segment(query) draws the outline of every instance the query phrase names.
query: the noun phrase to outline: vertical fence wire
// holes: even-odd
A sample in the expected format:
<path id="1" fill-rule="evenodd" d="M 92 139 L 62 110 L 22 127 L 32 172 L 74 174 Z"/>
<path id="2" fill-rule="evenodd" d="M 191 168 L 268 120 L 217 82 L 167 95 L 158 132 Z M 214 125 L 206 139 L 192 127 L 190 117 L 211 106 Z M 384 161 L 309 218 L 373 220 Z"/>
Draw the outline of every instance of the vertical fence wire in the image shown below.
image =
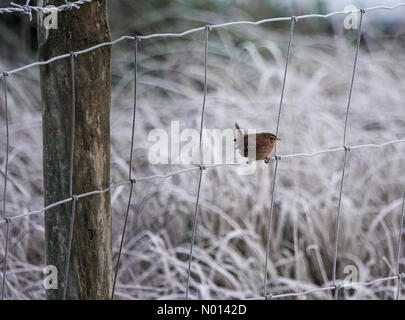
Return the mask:
<path id="1" fill-rule="evenodd" d="M 188 268 L 185 299 L 189 299 L 189 292 L 191 271 L 193 255 L 193 251 L 195 240 L 198 217 L 199 202 L 202 180 L 204 167 L 203 164 L 203 135 L 204 117 L 206 102 L 208 88 L 207 83 L 207 70 L 208 48 L 208 35 L 211 28 L 210 26 L 205 26 L 205 35 L 204 58 L 204 86 L 203 103 L 201 112 L 201 116 L 199 144 L 200 169 L 199 176 L 197 193 L 196 198 L 196 202 L 193 222 L 191 243 L 190 247 Z"/>
<path id="2" fill-rule="evenodd" d="M 335 244 L 332 275 L 333 279 L 333 285 L 335 288 L 335 297 L 337 300 L 339 293 L 339 287 L 336 283 L 337 261 L 338 252 L 339 236 L 340 227 L 341 205 L 342 196 L 348 157 L 348 152 L 350 152 L 350 148 L 346 146 L 347 138 L 347 134 L 349 115 L 354 83 L 357 65 L 358 55 L 360 46 L 362 29 L 363 19 L 365 13 L 365 9 L 360 9 L 360 18 L 357 31 L 357 37 L 354 61 L 351 80 L 348 101 L 346 110 L 344 127 L 343 142 L 343 148 L 345 149 L 345 153 L 342 170 L 341 179 L 338 202 L 337 214 L 335 230 Z"/>
<path id="3" fill-rule="evenodd" d="M 28 15 L 29 19 L 29 21 L 32 21 L 32 11 L 30 7 L 30 4 L 31 0 L 26 0 L 25 5 L 24 4 L 25 11 L 24 13 Z"/>
<path id="4" fill-rule="evenodd" d="M 75 137 L 75 126 L 76 118 L 75 120 L 76 108 L 76 97 L 75 90 L 76 92 L 75 83 L 75 55 L 72 51 L 70 60 L 71 74 L 71 145 L 70 152 L 69 175 L 69 196 L 72 197 L 73 195 L 73 183 L 74 159 Z"/>
<path id="5" fill-rule="evenodd" d="M 75 132 L 76 100 L 76 96 L 75 73 L 75 53 L 71 52 L 70 56 L 71 78 L 71 145 L 70 152 L 69 175 L 69 196 L 72 197 L 71 208 L 70 226 L 67 255 L 66 257 L 65 274 L 64 283 L 63 300 L 67 299 L 66 298 L 68 283 L 71 255 L 75 219 L 76 211 L 76 203 L 79 197 L 73 196 L 73 184 L 74 162 L 75 140 Z"/>
<path id="6" fill-rule="evenodd" d="M 126 229 L 132 198 L 133 186 L 136 181 L 132 177 L 132 173 L 133 169 L 132 165 L 133 157 L 134 139 L 135 133 L 136 113 L 137 103 L 137 68 L 138 44 L 139 38 L 135 35 L 134 60 L 134 95 L 133 110 L 132 129 L 130 157 L 128 178 L 131 183 L 130 191 L 126 213 L 124 223 L 120 244 L 117 260 L 113 283 L 112 294 L 112 299 L 114 299 L 114 296 L 119 267 L 120 259 L 122 251 L 123 245 Z"/>
<path id="7" fill-rule="evenodd" d="M 4 178 L 3 201 L 3 219 L 6 223 L 6 232 L 5 247 L 5 251 L 3 263 L 2 285 L 1 294 L 1 300 L 4 300 L 6 279 L 7 263 L 8 258 L 9 240 L 9 228 L 10 222 L 8 218 L 6 213 L 7 193 L 8 171 L 9 151 L 9 133 L 8 110 L 8 98 L 7 94 L 8 88 L 8 84 L 7 80 L 8 74 L 3 72 L 4 92 L 5 118 L 6 140 L 6 150 L 5 171 Z"/>
<path id="8" fill-rule="evenodd" d="M 129 169 L 129 173 L 128 175 L 129 179 L 132 179 L 132 175 L 133 165 L 132 167 L 133 153 L 134 142 L 135 128 L 136 115 L 137 103 L 137 77 L 138 69 L 137 65 L 138 55 L 138 43 L 139 39 L 138 36 L 135 36 L 134 53 L 134 84 L 133 113 L 131 137 L 131 145 L 130 156 Z"/>
<path id="9" fill-rule="evenodd" d="M 72 249 L 73 235 L 75 219 L 76 211 L 76 203 L 78 199 L 78 197 L 76 196 L 72 196 L 71 209 L 71 217 L 69 233 L 69 238 L 67 254 L 66 258 L 65 273 L 64 283 L 63 300 L 66 300 L 67 291 L 68 287 L 69 269 L 70 269 L 71 253 Z"/>
<path id="10" fill-rule="evenodd" d="M 4 300 L 5 294 L 6 275 L 7 265 L 8 256 L 9 242 L 9 228 L 10 224 L 9 220 L 6 220 L 6 232 L 5 247 L 5 251 L 3 263 L 3 268 L 2 283 L 2 287 L 1 300 Z"/>
<path id="11" fill-rule="evenodd" d="M 396 299 L 399 300 L 401 291 L 402 284 L 402 280 L 403 276 L 400 272 L 400 262 L 401 252 L 402 236 L 402 232 L 404 220 L 405 210 L 405 194 L 404 192 L 403 197 L 400 220 L 398 233 L 397 246 L 397 253 L 396 270 L 396 274 L 398 277 Z"/>
<path id="12" fill-rule="evenodd" d="M 116 284 L 118 273 L 120 260 L 125 234 L 128 218 L 132 199 L 133 187 L 134 183 L 131 183 L 129 196 L 127 208 L 125 218 L 120 244 L 119 251 L 117 259 L 116 266 L 113 283 L 111 299 L 113 300 L 114 298 Z"/>
<path id="13" fill-rule="evenodd" d="M 266 300 L 267 298 L 267 290 L 268 274 L 267 276 L 268 263 L 270 252 L 271 228 L 273 213 L 276 183 L 278 169 L 278 165 L 279 159 L 277 155 L 277 143 L 275 146 L 275 165 L 274 174 L 271 193 L 271 201 L 269 214 L 266 231 L 267 231 L 267 236 L 266 253 L 264 271 L 264 278 L 263 283 L 264 285 L 263 294 Z M 283 79 L 281 96 L 280 101 L 277 120 L 276 131 L 276 137 L 278 137 L 279 128 L 282 109 L 285 91 L 286 82 L 291 50 L 295 24 L 297 20 L 295 16 L 291 18 L 290 31 L 287 52 L 286 57 L 286 61 Z"/>

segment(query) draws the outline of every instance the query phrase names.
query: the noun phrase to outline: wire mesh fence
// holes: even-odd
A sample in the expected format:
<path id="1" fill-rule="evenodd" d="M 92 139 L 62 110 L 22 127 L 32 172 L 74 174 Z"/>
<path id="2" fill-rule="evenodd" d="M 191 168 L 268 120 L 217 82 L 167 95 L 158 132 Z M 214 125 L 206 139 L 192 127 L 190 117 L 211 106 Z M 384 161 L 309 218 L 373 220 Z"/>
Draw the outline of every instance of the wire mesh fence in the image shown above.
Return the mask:
<path id="1" fill-rule="evenodd" d="M 205 164 L 203 160 L 203 135 L 205 108 L 208 92 L 208 55 L 209 33 L 217 29 L 238 25 L 257 25 L 279 21 L 290 21 L 290 27 L 277 120 L 276 137 L 278 133 L 280 125 L 286 86 L 288 82 L 288 69 L 290 61 L 291 52 L 294 48 L 294 27 L 300 20 L 312 18 L 321 18 L 325 19 L 333 16 L 354 13 L 358 13 L 360 17 L 358 25 L 352 72 L 345 116 L 342 146 L 337 148 L 322 150 L 312 153 L 277 154 L 277 145 L 274 154 L 271 158 L 275 163 L 266 231 L 266 257 L 263 269 L 263 292 L 252 300 L 290 298 L 304 296 L 319 292 L 332 291 L 337 300 L 342 289 L 360 286 L 369 286 L 374 284 L 393 280 L 397 282 L 396 299 L 400 299 L 402 285 L 405 275 L 400 269 L 401 246 L 405 207 L 405 193 L 403 194 L 401 214 L 397 232 L 395 275 L 366 282 L 347 283 L 342 280 L 337 279 L 337 262 L 340 254 L 338 249 L 342 201 L 342 195 L 344 188 L 349 153 L 361 149 L 384 148 L 391 145 L 405 142 L 405 138 L 377 144 L 347 145 L 347 135 L 353 90 L 361 41 L 363 22 L 367 12 L 378 10 L 392 10 L 405 6 L 405 2 L 392 6 L 378 6 L 365 9 L 335 12 L 325 15 L 316 14 L 266 19 L 255 22 L 245 21 L 239 21 L 205 26 L 188 30 L 181 33 L 162 33 L 132 36 L 125 35 L 113 41 L 101 43 L 86 49 L 57 56 L 45 61 L 36 62 L 2 73 L 4 94 L 6 143 L 2 216 L 0 221 L 0 225 L 5 225 L 5 248 L 2 272 L 1 298 L 5 299 L 5 291 L 7 284 L 7 269 L 10 235 L 10 226 L 13 222 L 35 215 L 43 214 L 48 210 L 71 202 L 72 213 L 67 261 L 64 283 L 64 298 L 66 298 L 66 292 L 68 284 L 68 272 L 72 245 L 74 221 L 76 204 L 80 199 L 94 195 L 105 193 L 124 185 L 130 185 L 130 190 L 125 218 L 120 239 L 120 245 L 114 275 L 112 299 L 114 295 L 130 209 L 134 184 L 157 179 L 167 179 L 174 176 L 194 171 L 199 171 L 197 193 L 196 195 L 189 254 L 188 259 L 187 281 L 185 285 L 185 298 L 189 299 L 190 279 L 192 275 L 193 254 L 199 215 L 199 202 L 205 170 L 222 167 L 235 167 L 245 165 L 245 161 L 232 163 Z M 153 175 L 141 177 L 134 176 L 132 165 L 134 157 L 134 146 L 137 104 L 138 42 L 154 38 L 181 37 L 198 32 L 204 32 L 204 77 L 203 100 L 201 110 L 199 134 L 199 150 L 200 160 L 197 166 L 185 169 L 174 171 L 164 175 Z M 69 58 L 71 66 L 72 100 L 72 144 L 70 150 L 70 170 L 69 197 L 34 211 L 28 211 L 19 215 L 7 216 L 7 189 L 10 142 L 8 111 L 8 83 L 12 78 L 13 74 L 20 73 L 31 68 L 53 63 L 59 60 Z M 270 245 L 272 237 L 271 231 L 277 182 L 278 163 L 284 159 L 302 157 L 311 158 L 322 154 L 344 152 L 344 159 L 342 165 L 334 234 L 335 240 L 333 259 L 332 281 L 330 285 L 320 288 L 298 292 L 292 292 L 274 295 L 268 292 L 268 263 L 270 258 Z M 75 57 L 85 54 L 104 46 L 112 46 L 125 40 L 134 41 L 134 79 L 135 83 L 131 133 L 131 146 L 129 154 L 129 167 L 127 179 L 109 186 L 102 190 L 96 190 L 80 194 L 73 194 L 72 183 L 74 178 L 73 165 L 75 126 Z M 31 15 L 32 11 L 37 11 L 45 12 L 43 8 L 31 6 L 28 0 L 24 6 L 13 4 L 14 8 L 0 8 L 0 13 L 6 13 L 17 12 Z M 69 2 L 57 8 L 61 11 L 76 8 L 91 0 Z"/>

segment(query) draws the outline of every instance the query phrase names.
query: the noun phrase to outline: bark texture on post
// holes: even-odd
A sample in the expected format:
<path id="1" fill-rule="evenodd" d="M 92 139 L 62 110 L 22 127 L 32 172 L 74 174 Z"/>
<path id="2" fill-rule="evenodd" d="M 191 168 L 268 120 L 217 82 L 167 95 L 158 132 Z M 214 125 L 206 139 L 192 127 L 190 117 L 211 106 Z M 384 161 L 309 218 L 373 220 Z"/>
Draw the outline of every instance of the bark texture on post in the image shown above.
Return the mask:
<path id="1" fill-rule="evenodd" d="M 73 176 L 73 194 L 79 194 L 108 187 L 110 183 L 110 91 L 111 79 L 110 68 L 111 48 L 107 46 L 75 57 L 75 81 L 76 85 L 75 104 L 75 138 Z M 110 192 L 78 199 L 76 203 L 76 210 L 67 294 L 66 299 L 110 299 L 112 288 L 112 256 Z M 71 64 L 68 58 L 40 67 L 43 119 L 43 150 L 45 205 L 64 199 L 69 198 L 69 169 L 71 145 L 72 105 Z M 46 60 L 55 56 L 87 48 L 96 44 L 110 40 L 106 1 L 100 6 L 96 0 L 91 3 L 82 5 L 80 9 L 74 9 L 58 13 L 58 28 L 46 31 L 43 24 L 46 14 L 39 18 L 38 23 L 40 60 Z M 45 219 L 46 264 L 56 266 L 58 271 L 58 290 L 47 290 L 47 299 L 63 299 L 65 268 L 67 257 L 72 202 L 46 211 Z M 66 3 L 62 0 L 43 0 L 42 5 L 60 5 Z"/>

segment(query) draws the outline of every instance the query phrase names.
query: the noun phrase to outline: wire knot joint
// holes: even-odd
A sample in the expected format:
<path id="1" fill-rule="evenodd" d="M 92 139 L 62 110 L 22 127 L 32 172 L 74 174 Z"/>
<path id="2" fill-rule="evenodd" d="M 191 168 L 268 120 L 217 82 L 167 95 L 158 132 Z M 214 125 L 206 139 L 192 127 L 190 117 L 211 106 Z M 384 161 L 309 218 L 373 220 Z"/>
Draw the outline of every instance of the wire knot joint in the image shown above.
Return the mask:
<path id="1" fill-rule="evenodd" d="M 131 184 L 135 184 L 137 182 L 136 179 L 132 178 L 130 178 L 129 181 Z"/>
<path id="2" fill-rule="evenodd" d="M 75 3 L 73 3 L 69 1 L 65 0 L 65 5 L 67 9 L 67 10 L 71 11 L 74 8 L 79 9 L 80 7 Z"/>
<path id="3" fill-rule="evenodd" d="M 29 21 L 32 21 L 32 9 L 30 5 L 29 6 L 29 1 L 24 5 L 20 5 L 13 2 L 10 2 L 10 6 L 11 5 L 15 7 L 23 10 L 24 14 L 27 14 L 29 17 Z"/>
<path id="4" fill-rule="evenodd" d="M 346 152 L 350 152 L 351 150 L 352 149 L 348 146 L 345 146 L 344 149 Z"/>

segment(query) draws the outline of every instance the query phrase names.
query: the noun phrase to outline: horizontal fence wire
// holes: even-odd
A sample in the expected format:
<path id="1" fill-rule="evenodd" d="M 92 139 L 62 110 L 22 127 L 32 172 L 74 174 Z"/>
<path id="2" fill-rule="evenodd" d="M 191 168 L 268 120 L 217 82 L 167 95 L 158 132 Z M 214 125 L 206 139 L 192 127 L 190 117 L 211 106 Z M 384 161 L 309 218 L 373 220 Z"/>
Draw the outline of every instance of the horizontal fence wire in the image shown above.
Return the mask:
<path id="1" fill-rule="evenodd" d="M 77 1 L 65 1 L 65 4 L 54 7 L 49 7 L 33 6 L 29 4 L 32 1 L 26 1 L 25 5 L 20 5 L 13 2 L 10 2 L 11 7 L 0 8 L 0 14 L 9 13 L 19 13 L 31 15 L 34 12 L 50 13 L 55 11 L 59 12 L 73 9 L 71 8 L 79 9 L 81 5 L 95 1 L 100 5 L 104 2 L 103 1 L 97 0 L 81 0 Z M 269 18 L 256 21 L 238 21 L 212 25 L 212 27 L 224 27 L 243 24 L 257 25 L 274 21 L 287 21 L 291 19 L 291 17 L 279 17 L 277 18 Z M 297 16 L 297 19 L 320 18 L 329 18 L 335 16 L 346 14 L 354 12 L 359 12 L 359 10 L 344 10 L 342 11 L 338 11 L 327 14 L 310 14 Z M 199 31 L 203 31 L 205 26 L 197 28 L 191 29 L 181 33 L 158 33 L 147 36 L 143 39 L 164 36 L 182 36 Z M 366 11 L 383 10 L 391 10 L 405 5 L 405 3 L 399 3 L 392 6 L 376 6 L 365 9 Z"/>
<path id="2" fill-rule="evenodd" d="M 367 282 L 355 282 L 341 283 L 334 285 L 318 288 L 313 289 L 300 292 L 292 292 L 283 294 L 271 295 L 246 299 L 247 300 L 268 300 L 285 298 L 294 297 L 298 297 L 316 293 L 329 291 L 336 290 L 337 286 L 340 289 L 350 289 L 357 286 L 370 286 L 374 284 L 387 281 L 398 280 L 398 278 L 404 279 L 405 274 L 400 274 L 397 276 L 393 276 L 382 278 L 377 279 Z"/>
<path id="3" fill-rule="evenodd" d="M 113 41 L 104 42 L 91 47 L 75 52 L 75 56 L 90 52 L 104 46 L 114 45 L 125 40 L 135 40 L 136 37 L 140 40 L 153 39 L 151 38 L 182 37 L 197 32 L 201 32 L 205 30 L 206 26 L 190 29 L 181 33 L 157 33 L 143 36 L 141 35 L 136 36 L 124 35 Z M 364 10 L 364 12 L 368 12 L 378 10 L 393 10 L 401 7 L 405 7 L 405 2 L 392 6 L 379 6 L 362 9 L 354 10 L 339 11 L 324 15 L 318 14 L 295 16 L 296 21 L 312 18 L 322 18 L 326 19 L 333 16 L 354 13 L 358 13 Z M 209 25 L 210 30 L 213 30 L 230 26 L 239 25 L 257 25 L 280 21 L 291 21 L 292 17 L 283 17 L 279 18 L 270 18 L 254 22 L 248 21 L 239 21 Z M 48 60 L 33 63 L 5 72 L 10 75 L 34 67 L 48 64 L 58 60 L 68 58 L 70 57 L 70 52 L 62 55 L 56 56 Z"/>
<path id="4" fill-rule="evenodd" d="M 132 183 L 148 181 L 158 179 L 167 179 L 172 177 L 178 175 L 201 170 L 200 165 L 178 170 L 165 174 L 158 174 L 137 178 L 133 178 L 130 180 L 125 180 L 112 184 L 105 189 L 97 190 L 75 195 L 79 199 L 108 192 L 121 186 L 128 185 Z M 53 208 L 73 201 L 72 197 L 67 198 L 51 204 L 41 209 L 31 211 L 18 215 L 8 217 L 9 222 L 15 220 L 34 215 L 41 214 Z M 311 158 L 320 155 L 338 152 L 346 152 L 345 148 L 334 148 L 332 149 L 327 149 L 312 153 L 299 153 L 283 155 L 277 155 L 278 160 L 302 157 Z M 352 146 L 348 147 L 351 151 L 368 148 L 382 148 L 392 144 L 405 143 L 405 137 L 404 139 L 394 140 L 379 144 L 368 144 Z M 247 165 L 246 161 L 240 161 L 242 162 L 211 164 L 205 164 L 203 169 L 209 169 L 221 167 L 231 167 Z M 6 223 L 5 219 L 0 220 L 0 225 Z M 271 156 L 270 159 L 276 160 L 276 156 Z"/>
<path id="5" fill-rule="evenodd" d="M 71 170 L 70 189 L 70 197 L 51 204 L 35 211 L 31 211 L 18 215 L 8 217 L 6 213 L 7 159 L 5 175 L 3 214 L 0 224 L 6 224 L 6 248 L 3 269 L 2 298 L 3 300 L 6 277 L 9 231 L 9 226 L 12 221 L 44 213 L 52 208 L 72 202 L 72 210 L 70 236 L 68 245 L 67 262 L 69 261 L 73 237 L 72 235 L 74 223 L 75 205 L 78 200 L 82 198 L 105 193 L 130 183 L 131 187 L 124 226 L 120 246 L 120 250 L 116 266 L 114 282 L 113 295 L 119 266 L 119 259 L 123 243 L 134 183 L 160 179 L 167 179 L 174 176 L 199 170 L 200 174 L 193 226 L 186 291 L 186 298 L 188 298 L 193 248 L 197 223 L 198 203 L 200 193 L 202 174 L 205 169 L 246 165 L 245 161 L 237 163 L 202 164 L 202 135 L 205 104 L 207 93 L 207 69 L 208 31 L 236 25 L 257 25 L 279 21 L 291 21 L 290 36 L 278 119 L 280 119 L 281 110 L 282 106 L 294 24 L 299 20 L 313 18 L 325 18 L 353 13 L 360 13 L 360 18 L 354 64 L 346 113 L 343 147 L 322 150 L 312 153 L 297 153 L 282 155 L 278 155 L 275 148 L 275 156 L 270 157 L 277 163 L 284 159 L 303 157 L 311 158 L 319 155 L 337 152 L 345 152 L 338 206 L 338 211 L 335 234 L 335 248 L 332 285 L 299 292 L 292 292 L 275 295 L 267 294 L 267 260 L 269 252 L 272 207 L 270 211 L 267 238 L 266 263 L 264 273 L 264 295 L 251 300 L 262 300 L 304 296 L 320 292 L 335 291 L 336 299 L 340 289 L 351 288 L 357 286 L 366 286 L 385 281 L 398 280 L 396 298 L 399 299 L 402 284 L 405 274 L 400 272 L 400 258 L 402 231 L 404 216 L 405 193 L 403 198 L 397 245 L 397 254 L 396 275 L 367 282 L 346 283 L 336 281 L 336 266 L 340 211 L 342 193 L 347 156 L 350 151 L 368 148 L 383 148 L 390 145 L 405 142 L 405 137 L 401 139 L 388 141 L 380 144 L 366 144 L 351 146 L 346 146 L 346 137 L 350 105 L 361 35 L 361 27 L 363 16 L 366 12 L 378 10 L 393 10 L 405 6 L 405 2 L 392 6 L 377 6 L 364 9 L 339 11 L 326 14 L 312 14 L 289 17 L 270 18 L 254 22 L 250 21 L 239 21 L 210 25 L 192 29 L 179 33 L 159 33 L 141 36 L 130 36 L 124 35 L 113 41 L 104 42 L 80 51 L 72 52 L 57 56 L 45 61 L 41 61 L 22 66 L 12 70 L 3 72 L 5 108 L 6 114 L 7 146 L 6 159 L 8 158 L 9 148 L 8 122 L 7 115 L 7 77 L 37 66 L 46 65 L 62 59 L 71 58 L 72 66 L 72 95 L 74 96 L 74 58 L 79 55 L 84 54 L 105 46 L 111 46 L 125 40 L 135 40 L 135 81 L 132 135 L 130 158 L 129 176 L 128 180 L 113 184 L 103 190 L 97 190 L 75 195 L 72 188 L 73 173 Z M 183 37 L 199 31 L 205 31 L 204 96 L 201 119 L 200 136 L 200 165 L 179 170 L 166 174 L 158 174 L 137 178 L 132 177 L 132 169 L 133 147 L 136 107 L 136 85 L 137 65 L 136 58 L 138 41 L 155 38 Z M 54 11 L 62 11 L 74 8 L 79 8 L 83 4 L 92 2 L 92 0 L 86 0 L 67 2 L 59 7 L 47 8 L 29 5 L 31 1 L 27 0 L 24 6 L 11 3 L 11 8 L 0 8 L 0 13 L 22 13 L 27 14 L 31 17 L 32 12 L 39 12 L 46 13 Z M 65 275 L 64 298 L 66 295 L 68 270 L 69 262 L 66 269 Z M 72 142 L 71 159 L 73 159 L 74 145 L 74 126 L 72 132 Z M 272 203 L 274 198 L 276 175 L 273 176 Z M 74 111 L 71 116 L 74 125 Z M 74 110 L 74 98 L 71 104 Z M 278 120 L 277 129 L 280 124 Z"/>

